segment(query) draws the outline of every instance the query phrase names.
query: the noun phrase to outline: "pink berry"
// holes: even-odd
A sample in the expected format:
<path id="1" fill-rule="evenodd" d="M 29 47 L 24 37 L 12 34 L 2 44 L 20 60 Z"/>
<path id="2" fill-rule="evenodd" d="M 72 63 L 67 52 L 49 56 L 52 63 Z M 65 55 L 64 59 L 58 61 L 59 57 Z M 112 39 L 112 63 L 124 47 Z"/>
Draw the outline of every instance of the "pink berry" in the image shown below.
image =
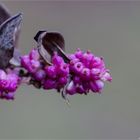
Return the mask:
<path id="1" fill-rule="evenodd" d="M 59 75 L 63 76 L 67 76 L 69 73 L 69 68 L 68 64 L 64 64 L 66 63 L 63 64 L 62 63 L 58 69 L 57 68 Z"/>
<path id="2" fill-rule="evenodd" d="M 90 82 L 90 87 L 93 92 L 101 92 L 102 88 L 103 90 L 104 84 L 101 80 L 97 80 L 93 82 Z"/>
<path id="3" fill-rule="evenodd" d="M 72 95 L 76 94 L 76 88 L 73 81 L 71 81 L 68 85 L 66 89 L 66 93 Z"/>
<path id="4" fill-rule="evenodd" d="M 30 59 L 37 60 L 39 60 L 40 56 L 38 50 L 36 49 L 32 49 L 29 55 Z"/>
<path id="5" fill-rule="evenodd" d="M 52 89 L 56 88 L 56 81 L 52 79 L 46 79 L 44 83 L 44 89 Z"/>
<path id="6" fill-rule="evenodd" d="M 58 56 L 58 54 L 56 52 L 52 58 L 52 63 L 55 65 L 60 65 L 65 62 L 64 61 L 62 58 L 63 57 Z"/>
<path id="7" fill-rule="evenodd" d="M 44 70 L 40 69 L 36 72 L 35 72 L 34 76 L 36 80 L 40 81 L 44 79 L 46 76 L 46 72 Z"/>
<path id="8" fill-rule="evenodd" d="M 90 69 L 88 68 L 83 68 L 82 73 L 81 71 L 81 76 L 83 80 L 89 80 L 90 78 Z"/>
<path id="9" fill-rule="evenodd" d="M 80 49 L 79 47 L 75 53 L 75 56 L 79 59 L 81 59 L 83 55 L 83 53 Z"/>
<path id="10" fill-rule="evenodd" d="M 58 80 L 58 84 L 62 85 L 66 85 L 67 83 L 67 77 L 60 77 Z"/>
<path id="11" fill-rule="evenodd" d="M 55 66 L 46 66 L 45 69 L 46 75 L 50 78 L 56 78 L 57 76 L 57 72 L 58 72 Z"/>
<path id="12" fill-rule="evenodd" d="M 82 63 L 80 62 L 78 62 L 74 64 L 73 68 L 73 72 L 77 73 L 75 74 L 80 74 L 80 73 L 83 69 L 84 67 Z"/>

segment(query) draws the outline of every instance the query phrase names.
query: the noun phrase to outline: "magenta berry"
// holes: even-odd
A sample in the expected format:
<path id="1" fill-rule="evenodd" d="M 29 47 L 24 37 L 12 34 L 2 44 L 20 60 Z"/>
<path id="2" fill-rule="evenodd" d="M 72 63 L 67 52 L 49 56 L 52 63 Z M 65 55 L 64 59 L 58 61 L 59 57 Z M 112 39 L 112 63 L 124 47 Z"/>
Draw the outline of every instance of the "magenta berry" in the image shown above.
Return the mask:
<path id="1" fill-rule="evenodd" d="M 46 75 L 46 72 L 44 70 L 40 69 L 34 73 L 34 76 L 36 80 L 40 81 L 44 79 L 45 79 Z"/>
<path id="2" fill-rule="evenodd" d="M 76 88 L 73 81 L 71 81 L 68 85 L 66 89 L 67 94 L 72 95 L 74 95 L 76 92 Z"/>
<path id="3" fill-rule="evenodd" d="M 28 55 L 24 55 L 26 56 L 22 56 L 21 59 L 21 65 L 25 68 L 27 69 L 28 67 L 29 64 L 30 66 L 30 59 Z"/>
<path id="4" fill-rule="evenodd" d="M 97 80 L 93 82 L 91 80 L 90 85 L 90 87 L 93 92 L 101 92 L 102 88 L 103 90 L 104 84 L 101 80 Z"/>
<path id="5" fill-rule="evenodd" d="M 70 60 L 76 59 L 76 58 L 75 54 L 69 54 L 68 56 Z"/>
<path id="6" fill-rule="evenodd" d="M 90 78 L 90 69 L 88 68 L 83 68 L 83 70 L 81 72 L 81 76 L 83 80 L 89 80 Z"/>
<path id="7" fill-rule="evenodd" d="M 45 69 L 46 75 L 50 78 L 56 78 L 58 70 L 57 72 L 57 70 L 55 66 L 46 66 Z"/>
<path id="8" fill-rule="evenodd" d="M 80 73 L 83 69 L 84 67 L 82 63 L 80 62 L 76 62 L 78 63 L 75 63 L 73 67 L 73 71 L 78 74 L 80 74 Z"/>
<path id="9" fill-rule="evenodd" d="M 112 81 L 112 79 L 111 75 L 107 72 L 106 72 L 102 75 L 101 79 L 104 81 Z"/>
<path id="10" fill-rule="evenodd" d="M 83 55 L 83 52 L 79 49 L 81 48 L 78 48 L 75 54 L 75 56 L 79 59 L 81 59 Z"/>
<path id="11" fill-rule="evenodd" d="M 38 50 L 37 49 L 33 49 L 33 51 L 32 49 L 29 55 L 29 58 L 35 60 L 39 60 L 40 56 Z"/>
<path id="12" fill-rule="evenodd" d="M 62 64 L 61 64 L 59 68 L 57 69 L 60 76 L 67 76 L 69 73 L 69 68 L 68 64 L 64 64 L 66 63 Z"/>
<path id="13" fill-rule="evenodd" d="M 44 89 L 52 89 L 56 88 L 56 81 L 52 79 L 46 79 L 44 82 Z"/>
<path id="14" fill-rule="evenodd" d="M 52 63 L 55 65 L 60 65 L 65 62 L 64 61 L 62 58 L 63 57 L 58 56 L 56 52 L 55 51 L 53 58 L 52 59 Z"/>
<path id="15" fill-rule="evenodd" d="M 80 94 L 82 94 L 86 93 L 86 91 L 83 86 L 84 85 L 80 85 L 76 87 L 76 92 Z"/>
<path id="16" fill-rule="evenodd" d="M 58 82 L 59 84 L 64 86 L 65 85 L 67 84 L 67 77 L 60 77 L 58 80 Z"/>

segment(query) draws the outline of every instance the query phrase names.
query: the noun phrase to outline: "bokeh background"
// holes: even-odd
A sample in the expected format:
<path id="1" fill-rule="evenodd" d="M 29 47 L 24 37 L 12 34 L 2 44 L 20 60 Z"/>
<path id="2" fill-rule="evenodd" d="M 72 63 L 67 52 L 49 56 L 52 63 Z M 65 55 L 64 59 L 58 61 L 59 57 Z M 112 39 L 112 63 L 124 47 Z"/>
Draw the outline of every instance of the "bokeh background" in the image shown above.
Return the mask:
<path id="1" fill-rule="evenodd" d="M 138 139 L 140 136 L 140 58 L 140 2 L 85 2 L 79 2 L 65 1 L 60 2 L 26 1 L 2 1 L 9 8 L 13 15 L 19 12 L 23 12 L 23 20 L 22 29 L 19 46 L 23 54 L 28 53 L 31 48 L 37 46 L 33 38 L 37 31 L 41 29 L 46 29 L 49 31 L 57 31 L 63 34 L 66 42 L 66 50 L 68 53 L 72 53 L 79 47 L 84 50 L 90 49 L 95 54 L 99 56 L 103 56 L 106 62 L 106 66 L 110 69 L 113 79 L 112 83 L 106 83 L 105 87 L 101 96 L 97 94 L 91 94 L 87 96 L 83 95 L 77 95 L 70 97 L 70 107 L 65 103 L 61 97 L 55 90 L 51 91 L 45 91 L 36 89 L 30 86 L 21 86 L 17 92 L 15 101 L 6 101 L 0 100 L 0 138 L 35 138 L 39 139 L 43 138 L 48 139 Z"/>

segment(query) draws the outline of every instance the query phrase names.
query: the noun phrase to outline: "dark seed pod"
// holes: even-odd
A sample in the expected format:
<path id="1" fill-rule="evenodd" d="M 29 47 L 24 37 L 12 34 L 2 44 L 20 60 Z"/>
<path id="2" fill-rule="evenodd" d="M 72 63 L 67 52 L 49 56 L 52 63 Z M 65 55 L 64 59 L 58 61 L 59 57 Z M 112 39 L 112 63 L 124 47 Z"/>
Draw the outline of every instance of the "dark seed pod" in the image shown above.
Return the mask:
<path id="1" fill-rule="evenodd" d="M 63 56 L 64 61 L 68 62 L 70 61 L 68 57 L 66 55 L 64 51 L 65 49 L 65 41 L 63 37 L 60 33 L 56 32 L 55 32 L 39 31 L 34 38 L 37 41 L 38 45 L 39 51 L 41 55 L 46 61 L 48 63 L 47 53 L 49 53 L 51 56 L 55 53 L 53 52 L 57 52 L 62 58 Z"/>
<path id="2" fill-rule="evenodd" d="M 52 50 L 50 49 L 48 49 L 50 44 L 51 45 L 54 43 L 58 45 L 64 52 L 65 48 L 65 42 L 63 37 L 60 33 L 54 32 L 49 32 L 45 34 L 42 40 L 42 43 L 46 50 L 51 54 L 53 54 L 53 50 L 52 52 L 53 48 Z"/>
<path id="3" fill-rule="evenodd" d="M 51 54 L 54 53 L 50 50 L 52 49 L 49 49 L 49 45 L 54 43 L 54 42 L 63 50 L 65 50 L 65 42 L 63 37 L 60 33 L 56 32 L 48 32 L 44 30 L 40 31 L 39 31 L 34 38 L 38 43 L 40 37 L 41 37 L 42 43 L 42 44 L 47 51 Z M 42 35 L 44 32 L 45 34 L 42 36 Z"/>

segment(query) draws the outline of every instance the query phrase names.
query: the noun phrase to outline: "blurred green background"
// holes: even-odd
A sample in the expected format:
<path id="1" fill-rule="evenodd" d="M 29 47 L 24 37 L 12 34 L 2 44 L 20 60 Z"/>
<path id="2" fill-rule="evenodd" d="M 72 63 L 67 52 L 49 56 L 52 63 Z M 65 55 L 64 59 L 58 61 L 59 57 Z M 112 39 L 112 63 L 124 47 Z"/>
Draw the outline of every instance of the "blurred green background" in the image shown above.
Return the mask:
<path id="1" fill-rule="evenodd" d="M 70 107 L 65 103 L 61 97 L 55 90 L 49 91 L 38 90 L 30 86 L 21 86 L 17 92 L 15 101 L 8 101 L 0 100 L 0 138 L 30 138 L 61 139 L 138 139 L 140 136 L 140 58 L 140 2 L 79 2 L 71 2 L 57 2 L 29 1 L 2 1 L 11 11 L 13 15 L 19 12 L 23 12 L 23 19 L 22 30 L 20 38 L 20 49 L 22 50 L 23 54 L 28 53 L 31 48 L 37 46 L 33 38 L 37 31 L 41 29 L 46 29 L 50 31 L 57 31 L 63 34 L 66 42 L 66 50 L 68 53 L 72 53 L 79 47 L 85 50 L 90 49 L 95 54 L 99 56 L 103 56 L 106 62 L 106 66 L 110 69 L 113 79 L 112 83 L 106 83 L 105 87 L 101 96 L 97 94 L 91 94 L 87 96 L 83 95 L 70 96 Z"/>

